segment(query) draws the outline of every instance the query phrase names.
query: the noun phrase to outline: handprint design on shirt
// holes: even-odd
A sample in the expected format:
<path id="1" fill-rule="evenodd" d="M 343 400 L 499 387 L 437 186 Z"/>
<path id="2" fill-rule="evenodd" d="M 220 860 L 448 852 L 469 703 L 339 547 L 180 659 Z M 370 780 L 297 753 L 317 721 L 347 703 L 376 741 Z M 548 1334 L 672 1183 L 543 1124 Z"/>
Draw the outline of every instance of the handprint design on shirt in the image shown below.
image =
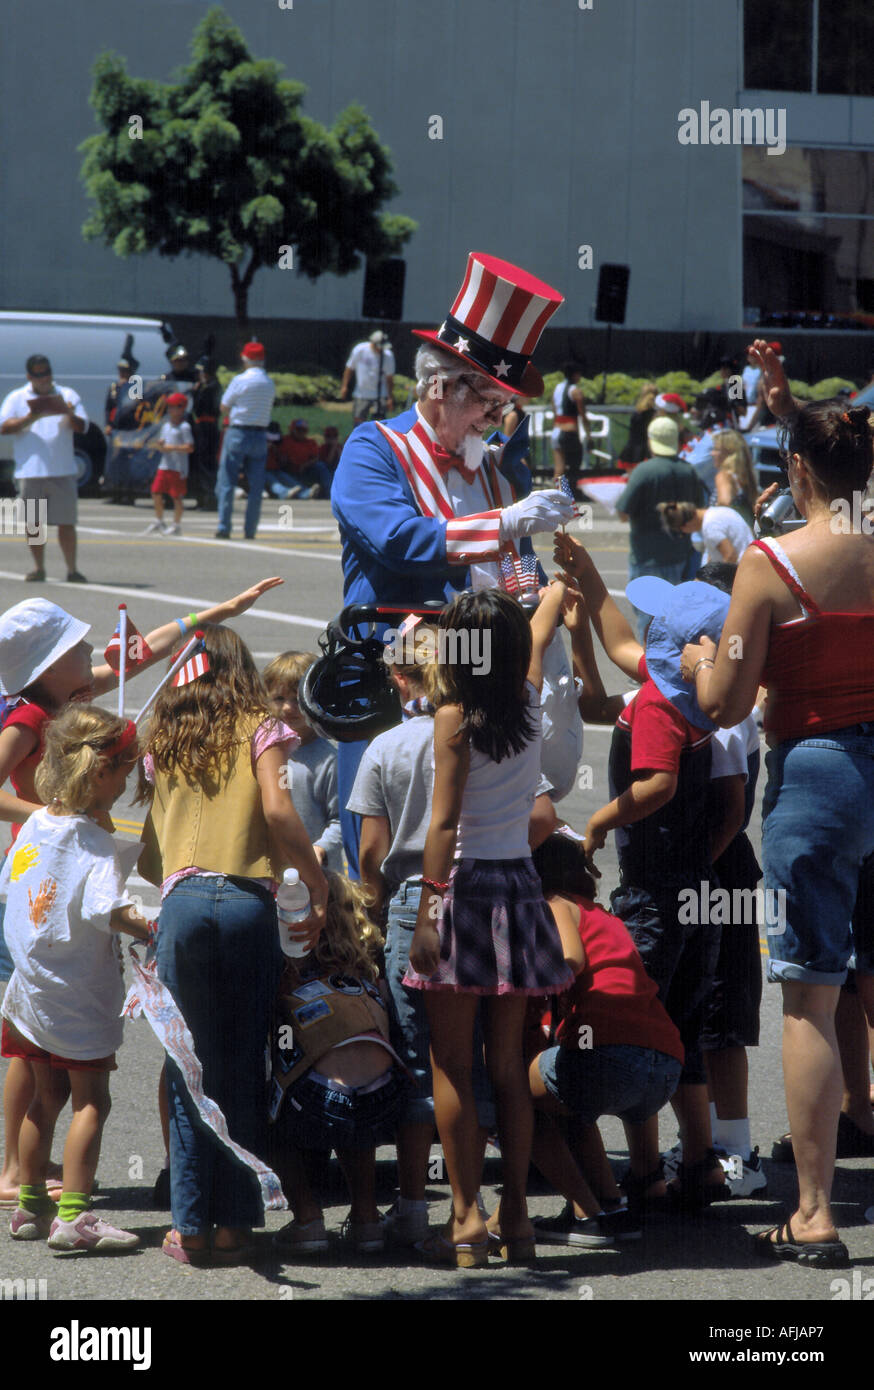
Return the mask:
<path id="1" fill-rule="evenodd" d="M 35 899 L 32 895 L 32 890 L 28 887 L 28 899 L 30 919 L 37 930 L 44 924 L 54 904 L 57 893 L 57 881 L 50 879 L 45 879 L 40 885 Z"/>
<path id="2" fill-rule="evenodd" d="M 10 880 L 16 881 L 38 862 L 40 855 L 39 849 L 31 844 L 24 844 L 13 853 L 12 866 L 10 872 Z"/>

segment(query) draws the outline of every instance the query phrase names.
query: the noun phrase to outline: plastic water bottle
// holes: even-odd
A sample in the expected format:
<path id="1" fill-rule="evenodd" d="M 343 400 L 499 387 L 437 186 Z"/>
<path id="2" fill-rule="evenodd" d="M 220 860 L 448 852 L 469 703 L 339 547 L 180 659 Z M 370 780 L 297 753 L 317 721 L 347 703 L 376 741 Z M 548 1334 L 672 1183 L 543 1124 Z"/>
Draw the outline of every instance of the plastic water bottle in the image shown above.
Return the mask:
<path id="1" fill-rule="evenodd" d="M 310 897 L 307 888 L 301 881 L 297 870 L 290 868 L 285 871 L 276 896 L 279 930 L 279 938 L 281 949 L 286 956 L 293 959 L 299 959 L 309 954 L 309 946 L 303 941 L 293 935 L 300 923 L 310 915 L 311 907 Z"/>

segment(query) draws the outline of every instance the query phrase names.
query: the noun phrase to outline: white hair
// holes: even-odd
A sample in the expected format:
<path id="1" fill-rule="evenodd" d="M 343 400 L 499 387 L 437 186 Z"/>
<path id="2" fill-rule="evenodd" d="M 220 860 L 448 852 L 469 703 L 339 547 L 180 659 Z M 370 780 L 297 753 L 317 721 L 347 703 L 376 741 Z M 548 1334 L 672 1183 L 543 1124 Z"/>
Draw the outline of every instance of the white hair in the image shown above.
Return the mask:
<path id="1" fill-rule="evenodd" d="M 418 399 L 425 399 L 438 379 L 447 382 L 454 381 L 476 370 L 468 363 L 450 353 L 429 344 L 423 344 L 418 350 L 415 360 L 416 392 Z"/>

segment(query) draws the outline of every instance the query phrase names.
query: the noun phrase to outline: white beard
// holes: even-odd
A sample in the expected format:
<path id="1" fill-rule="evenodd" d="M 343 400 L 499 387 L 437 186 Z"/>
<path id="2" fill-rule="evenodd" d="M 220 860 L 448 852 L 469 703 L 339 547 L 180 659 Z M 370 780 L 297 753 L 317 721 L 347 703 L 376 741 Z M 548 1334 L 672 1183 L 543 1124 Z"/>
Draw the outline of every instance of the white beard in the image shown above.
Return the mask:
<path id="1" fill-rule="evenodd" d="M 474 431 L 467 434 L 461 444 L 459 452 L 469 470 L 478 469 L 485 453 L 483 437 Z"/>

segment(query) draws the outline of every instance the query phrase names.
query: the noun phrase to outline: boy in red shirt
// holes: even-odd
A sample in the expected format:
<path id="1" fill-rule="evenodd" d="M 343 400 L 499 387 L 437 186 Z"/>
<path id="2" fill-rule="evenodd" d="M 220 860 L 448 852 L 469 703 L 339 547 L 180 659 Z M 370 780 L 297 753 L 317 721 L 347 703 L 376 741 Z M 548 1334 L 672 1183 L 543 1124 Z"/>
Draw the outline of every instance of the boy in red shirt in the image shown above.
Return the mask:
<path id="1" fill-rule="evenodd" d="M 558 543 L 557 558 L 578 581 L 594 625 L 610 659 L 644 685 L 616 720 L 608 766 L 611 800 L 593 814 L 586 829 L 585 844 L 589 856 L 604 845 L 609 830 L 615 830 L 621 883 L 611 896 L 611 909 L 626 925 L 672 1021 L 678 1026 L 687 1055 L 674 1103 L 683 1137 L 683 1159 L 674 1193 L 689 1206 L 700 1206 L 726 1193 L 722 1168 L 713 1150 L 706 1079 L 700 1047 L 704 1007 L 718 959 L 721 928 L 688 910 L 690 889 L 696 896 L 711 877 L 709 799 L 713 723 L 700 711 L 692 689 L 680 676 L 680 658 L 687 631 L 707 632 L 717 642 L 729 607 L 729 596 L 699 581 L 673 586 L 651 578 L 631 581 L 629 599 L 640 610 L 659 613 L 648 628 L 645 657 L 582 545 L 564 535 Z"/>

